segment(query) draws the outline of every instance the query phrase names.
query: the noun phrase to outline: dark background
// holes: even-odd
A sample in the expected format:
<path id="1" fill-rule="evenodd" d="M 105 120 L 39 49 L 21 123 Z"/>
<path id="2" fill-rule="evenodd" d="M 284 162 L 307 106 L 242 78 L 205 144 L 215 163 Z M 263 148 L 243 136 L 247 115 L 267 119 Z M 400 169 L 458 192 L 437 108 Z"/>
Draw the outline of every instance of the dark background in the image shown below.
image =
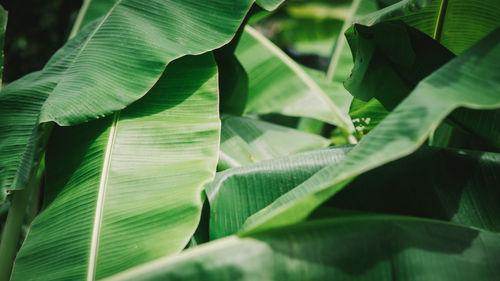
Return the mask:
<path id="1" fill-rule="evenodd" d="M 0 0 L 0 4 L 8 11 L 8 16 L 4 50 L 5 50 L 5 55 L 3 81 L 5 83 L 11 82 L 31 72 L 41 69 L 55 51 L 61 47 L 65 42 L 70 32 L 78 11 L 82 4 L 82 0 Z"/>

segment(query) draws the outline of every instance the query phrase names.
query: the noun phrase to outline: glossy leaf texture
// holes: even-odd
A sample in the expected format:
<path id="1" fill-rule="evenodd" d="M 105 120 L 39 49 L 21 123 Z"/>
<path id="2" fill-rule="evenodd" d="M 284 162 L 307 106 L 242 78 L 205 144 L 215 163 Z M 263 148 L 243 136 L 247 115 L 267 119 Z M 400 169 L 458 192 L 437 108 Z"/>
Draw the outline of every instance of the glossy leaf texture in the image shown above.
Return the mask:
<path id="1" fill-rule="evenodd" d="M 496 63 L 500 58 L 500 29 L 497 29 L 466 52 L 460 55 L 420 82 L 412 93 L 353 149 L 344 160 L 336 164 L 326 167 L 303 183 L 279 198 L 265 209 L 249 218 L 245 224 L 245 229 L 250 230 L 280 226 L 294 223 L 302 220 L 310 214 L 315 208 L 338 192 L 349 182 L 358 175 L 412 153 L 417 149 L 448 114 L 458 107 L 466 107 L 474 109 L 492 109 L 500 107 L 500 66 Z"/>
<path id="2" fill-rule="evenodd" d="M 327 83 L 318 71 L 307 70 L 295 62 L 275 45 L 253 28 L 247 26 L 236 49 L 235 54 L 249 75 L 249 89 L 245 113 L 278 113 L 291 116 L 315 118 L 324 122 L 336 125 L 349 131 L 353 131 L 352 124 L 347 113 L 352 98 L 340 83 Z"/>
<path id="3" fill-rule="evenodd" d="M 500 16 L 500 2 L 496 0 L 437 0 L 433 1 L 425 0 L 404 0 L 396 4 L 378 12 L 368 16 L 359 22 L 365 25 L 371 25 L 377 22 L 388 19 L 397 20 L 402 20 L 409 25 L 423 32 L 429 36 L 435 39 L 447 48 L 456 54 L 460 54 L 488 34 L 500 26 L 498 19 Z"/>
<path id="4" fill-rule="evenodd" d="M 90 280 L 99 279 L 165 255 L 176 253 L 183 249 L 196 229 L 201 214 L 203 185 L 212 180 L 215 173 L 218 155 L 220 124 L 218 113 L 217 71 L 214 59 L 210 53 L 200 56 L 188 56 L 178 60 L 168 66 L 165 73 L 148 95 L 124 110 L 109 117 L 72 127 L 57 127 L 51 139 L 46 157 L 47 179 L 44 207 L 31 226 L 30 232 L 16 259 L 12 280 Z"/>
<path id="5" fill-rule="evenodd" d="M 142 280 L 146 281 L 161 280 L 340 280 L 413 280 L 417 281 L 432 280 L 454 281 L 459 280 L 494 280 L 500 273 L 500 236 L 493 233 L 436 221 L 404 217 L 364 215 L 314 221 L 242 237 L 233 236 L 206 244 L 175 257 L 161 259 L 106 279 L 108 281 Z"/>
<path id="6" fill-rule="evenodd" d="M 105 15 L 89 24 L 55 54 L 42 70 L 28 75 L 6 86 L 0 94 L 0 159 L 0 188 L 3 194 L 9 189 L 23 188 L 39 157 L 37 150 L 42 147 L 40 123 L 53 121 L 61 125 L 73 125 L 105 116 L 122 109 L 145 95 L 157 81 L 168 63 L 184 55 L 199 54 L 218 48 L 230 41 L 254 0 L 218 0 L 214 1 L 174 0 L 145 1 L 139 0 L 117 0 Z"/>
<path id="7" fill-rule="evenodd" d="M 281 158 L 264 161 L 250 165 L 230 169 L 217 173 L 216 179 L 205 187 L 210 206 L 210 217 L 209 230 L 211 240 L 237 233 L 247 218 L 270 204 L 279 197 L 304 181 L 325 166 L 342 160 L 351 148 L 337 148 L 314 150 L 296 154 Z"/>
<path id="8" fill-rule="evenodd" d="M 266 122 L 249 118 L 226 115 L 222 117 L 220 154 L 218 166 L 219 171 L 229 168 L 243 166 L 264 160 L 276 158 L 308 150 L 327 147 L 331 141 L 317 135 L 306 133 L 300 131 Z"/>
<path id="9" fill-rule="evenodd" d="M 430 147 L 423 147 L 416 152 L 402 159 L 387 164 L 359 176 L 327 202 L 327 206 L 350 210 L 415 216 L 442 220 L 481 228 L 500 233 L 500 209 L 496 201 L 500 198 L 500 180 L 497 176 L 500 172 L 500 154 L 461 150 L 441 149 Z M 247 218 L 268 206 L 279 197 L 305 181 L 323 168 L 342 161 L 352 148 L 347 146 L 328 149 L 311 151 L 225 171 L 218 174 L 213 183 L 207 185 L 206 190 L 211 207 L 210 224 L 210 239 L 221 238 L 238 232 Z"/>

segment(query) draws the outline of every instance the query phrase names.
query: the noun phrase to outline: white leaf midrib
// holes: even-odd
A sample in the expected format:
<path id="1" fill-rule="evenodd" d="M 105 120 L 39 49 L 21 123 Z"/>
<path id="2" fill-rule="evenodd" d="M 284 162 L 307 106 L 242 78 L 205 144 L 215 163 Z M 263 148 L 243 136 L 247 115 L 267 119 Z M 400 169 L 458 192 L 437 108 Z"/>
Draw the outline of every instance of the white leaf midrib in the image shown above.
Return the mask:
<path id="1" fill-rule="evenodd" d="M 99 186 L 93 225 L 89 259 L 87 278 L 88 281 L 93 281 L 95 276 L 97 262 L 97 258 L 99 243 L 99 238 L 102 220 L 104 205 L 105 196 L 107 184 L 108 180 L 112 154 L 115 141 L 116 138 L 117 124 L 120 114 L 120 112 L 116 112 L 113 117 L 112 125 L 109 133 L 101 175 Z"/>

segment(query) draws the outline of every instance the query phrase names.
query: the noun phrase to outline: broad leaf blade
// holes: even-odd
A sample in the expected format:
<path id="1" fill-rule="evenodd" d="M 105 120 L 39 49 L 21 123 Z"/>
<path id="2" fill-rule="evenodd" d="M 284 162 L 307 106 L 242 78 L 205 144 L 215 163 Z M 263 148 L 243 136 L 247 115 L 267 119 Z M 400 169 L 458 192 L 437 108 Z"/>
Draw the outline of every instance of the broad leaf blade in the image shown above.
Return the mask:
<path id="1" fill-rule="evenodd" d="M 228 168 L 242 166 L 253 163 L 313 149 L 327 147 L 330 142 L 326 139 L 316 135 L 306 133 L 296 130 L 266 122 L 243 117 L 229 116 L 224 116 L 222 120 L 221 139 L 220 156 L 218 169 L 222 170 Z"/>
<path id="2" fill-rule="evenodd" d="M 210 239 L 216 239 L 237 233 L 247 218 L 269 205 L 282 195 L 295 187 L 321 169 L 328 165 L 342 160 L 351 148 L 334 148 L 309 151 L 286 157 L 265 161 L 243 167 L 234 168 L 218 173 L 214 181 L 205 187 L 210 206 Z"/>
<path id="3" fill-rule="evenodd" d="M 359 176 L 331 199 L 327 204 L 332 207 L 359 211 L 407 215 L 444 220 L 497 232 L 500 231 L 500 208 L 497 203 L 500 193 L 500 180 L 497 176 L 500 172 L 500 154 L 442 149 L 430 147 L 423 147 L 416 152 L 402 159 L 387 164 Z M 211 207 L 210 226 L 211 239 L 215 239 L 237 233 L 247 218 L 268 206 L 282 195 L 304 182 L 322 168 L 342 161 L 351 149 L 350 147 L 338 147 L 333 149 L 312 151 L 259 163 L 218 173 L 214 181 L 205 187 Z"/>
<path id="4" fill-rule="evenodd" d="M 106 281 L 143 280 L 147 281 L 160 280 L 336 280 L 454 280 L 494 280 L 500 273 L 500 238 L 497 234 L 435 221 L 404 217 L 384 216 L 356 216 L 325 220 L 320 220 L 239 238 L 234 236 L 212 242 L 185 252 L 178 256 L 162 259 L 111 277 Z"/>
<path id="5" fill-rule="evenodd" d="M 18 189 L 23 188 L 39 155 L 36 151 L 42 149 L 40 123 L 52 121 L 62 125 L 73 125 L 105 116 L 122 109 L 146 94 L 157 81 L 168 63 L 184 55 L 204 53 L 226 44 L 233 36 L 254 0 L 244 0 L 232 1 L 225 0 L 207 1 L 164 0 L 156 1 L 128 0 L 117 0 L 104 16 L 83 28 L 78 35 L 71 40 L 56 53 L 42 70 L 10 84 L 1 91 L 0 98 L 0 152 L 0 187 L 3 196 L 9 189 Z"/>
<path id="6" fill-rule="evenodd" d="M 405 0 L 370 15 L 358 22 L 365 25 L 370 25 L 385 20 L 402 20 L 409 25 L 416 28 L 431 37 L 435 39 L 447 48 L 456 54 L 460 54 L 473 45 L 485 36 L 500 26 L 498 19 L 500 16 L 500 2 L 493 0 L 474 0 L 470 1 L 462 0 L 438 0 L 434 1 L 424 0 Z"/>
<path id="7" fill-rule="evenodd" d="M 391 110 L 403 100 L 422 79 L 456 56 L 430 37 L 400 21 L 380 22 L 370 27 L 360 25 L 356 25 L 348 31 L 348 38 L 351 48 L 356 51 L 354 55 L 355 64 L 350 77 L 344 84 L 346 88 L 354 97 L 366 101 L 374 97 L 378 99 L 387 109 Z"/>
<path id="8" fill-rule="evenodd" d="M 500 66 L 496 63 L 500 58 L 500 29 L 497 29 L 476 45 L 447 64 L 422 81 L 408 97 L 349 153 L 348 157 L 338 164 L 327 167 L 317 173 L 305 182 L 281 197 L 265 209 L 249 218 L 246 222 L 245 226 L 247 230 L 264 228 L 290 224 L 302 220 L 319 205 L 339 191 L 356 176 L 379 166 L 407 155 L 416 150 L 447 115 L 460 106 L 476 109 L 492 109 L 500 107 Z"/>
<path id="9" fill-rule="evenodd" d="M 254 29 L 246 27 L 235 53 L 249 75 L 249 93 L 245 113 L 280 113 L 285 115 L 314 118 L 343 128 L 349 131 L 353 131 L 352 125 L 347 114 L 351 97 L 340 84 L 327 83 L 313 76 L 318 75 L 314 70 L 307 71 L 289 58 L 285 53 Z"/>
<path id="10" fill-rule="evenodd" d="M 161 79 L 147 96 L 114 116 L 68 128 L 57 128 L 51 140 L 47 156 L 47 193 L 44 209 L 34 221 L 27 239 L 19 253 L 14 267 L 13 280 L 41 279 L 46 280 L 64 279 L 75 280 L 99 279 L 165 255 L 176 253 L 184 248 L 197 226 L 202 206 L 201 195 L 203 185 L 213 178 L 218 154 L 219 129 L 217 83 L 215 62 L 211 54 L 183 58 L 170 65 Z"/>

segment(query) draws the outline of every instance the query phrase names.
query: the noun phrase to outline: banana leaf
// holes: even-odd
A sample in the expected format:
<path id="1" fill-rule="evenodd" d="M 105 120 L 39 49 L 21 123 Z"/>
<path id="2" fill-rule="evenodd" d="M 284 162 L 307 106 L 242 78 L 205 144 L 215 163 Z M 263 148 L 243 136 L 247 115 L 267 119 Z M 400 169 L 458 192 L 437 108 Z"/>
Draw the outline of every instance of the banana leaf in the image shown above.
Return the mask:
<path id="1" fill-rule="evenodd" d="M 201 214 L 203 185 L 213 179 L 217 164 L 220 128 L 218 113 L 217 70 L 211 53 L 200 56 L 188 56 L 178 60 L 168 66 L 163 76 L 147 96 L 124 110 L 109 117 L 76 126 L 55 128 L 49 144 L 46 159 L 46 191 L 43 209 L 33 222 L 28 236 L 15 261 L 12 280 L 91 280 L 103 278 L 162 256 L 177 253 L 185 247 L 195 230 Z"/>
<path id="2" fill-rule="evenodd" d="M 304 69 L 290 58 L 275 45 L 253 28 L 247 26 L 236 49 L 235 54 L 249 75 L 249 89 L 245 113 L 258 113 L 262 114 L 271 113 L 278 113 L 290 116 L 308 117 L 320 120 L 324 122 L 336 125 L 352 132 L 353 128 L 348 115 L 349 105 L 351 101 L 351 97 L 345 90 L 340 83 L 329 83 L 324 80 L 317 71 Z"/>
<path id="3" fill-rule="evenodd" d="M 218 166 L 218 170 L 223 170 L 229 168 L 243 166 L 253 163 L 284 156 L 313 149 L 322 148 L 328 146 L 330 141 L 322 137 L 266 122 L 243 117 L 224 115 L 222 119 L 221 138 L 220 153 Z"/>
<path id="4" fill-rule="evenodd" d="M 247 219 L 243 228 L 249 231 L 291 224 L 303 220 L 318 206 L 338 192 L 358 175 L 385 164 L 410 154 L 416 150 L 438 126 L 445 117 L 458 107 L 465 107 L 475 109 L 494 109 L 500 107 L 500 66 L 497 62 L 500 58 L 500 29 L 497 29 L 471 48 L 454 59 L 419 83 L 415 90 L 389 115 L 354 148 L 343 161 L 326 167 L 307 180 L 279 198 L 266 208 Z"/>
<path id="5" fill-rule="evenodd" d="M 72 39 L 67 42 L 50 60 L 43 69 L 28 75 L 6 86 L 0 94 L 0 202 L 4 201 L 7 190 L 24 188 L 37 165 L 44 147 L 44 140 L 50 132 L 43 132 L 52 125 L 39 126 L 48 122 L 54 122 L 60 125 L 74 125 L 105 116 L 122 109 L 145 95 L 158 80 L 168 63 L 184 55 L 199 54 L 218 48 L 230 41 L 254 1 L 248 0 L 230 1 L 226 0 L 206 1 L 167 0 L 153 1 L 129 0 L 117 0 L 104 16 L 88 24 Z"/>
<path id="6" fill-rule="evenodd" d="M 358 23 L 365 25 L 371 25 L 386 20 L 402 20 L 407 24 L 423 32 L 437 41 L 456 54 L 462 53 L 488 34 L 500 26 L 498 19 L 500 16 L 500 3 L 496 0 L 437 0 L 433 1 L 425 0 L 404 0 L 391 6 L 360 19 Z"/>
<path id="7" fill-rule="evenodd" d="M 432 280 L 452 281 L 463 280 L 495 280 L 500 272 L 500 236 L 490 232 L 437 221 L 406 217 L 388 216 L 361 215 L 313 221 L 278 229 L 261 232 L 242 237 L 232 236 L 191 249 L 177 256 L 164 258 L 105 279 L 107 281 L 142 280 L 146 281 L 161 280 L 298 280 L 413 280 L 417 281 Z"/>
<path id="8" fill-rule="evenodd" d="M 404 158 L 387 164 L 359 176 L 327 202 L 327 206 L 348 210 L 405 215 L 436 219 L 477 227 L 500 233 L 500 208 L 497 203 L 500 198 L 500 180 L 497 176 L 500 172 L 500 154 L 429 147 L 424 147 Z M 337 147 L 324 150 L 310 151 L 279 159 L 271 160 L 218 173 L 214 181 L 205 187 L 211 207 L 210 224 L 210 238 L 216 239 L 237 233 L 241 228 L 247 218 L 268 206 L 279 197 L 305 181 L 324 167 L 341 162 L 353 147 Z"/>

